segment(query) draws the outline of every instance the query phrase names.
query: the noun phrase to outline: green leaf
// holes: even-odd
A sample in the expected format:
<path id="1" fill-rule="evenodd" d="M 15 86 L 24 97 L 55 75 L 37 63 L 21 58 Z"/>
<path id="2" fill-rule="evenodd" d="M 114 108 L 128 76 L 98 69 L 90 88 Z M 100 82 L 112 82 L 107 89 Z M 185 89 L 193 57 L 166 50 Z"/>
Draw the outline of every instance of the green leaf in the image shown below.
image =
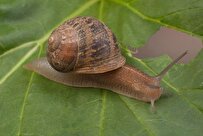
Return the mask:
<path id="1" fill-rule="evenodd" d="M 0 3 L 0 105 L 0 135 L 5 136 L 61 136 L 65 135 L 106 136 L 111 136 L 116 135 L 127 136 L 131 135 L 136 136 L 165 136 L 170 135 L 201 136 L 203 132 L 203 49 L 201 50 L 196 58 L 188 64 L 184 65 L 177 65 L 171 69 L 169 73 L 165 76 L 162 82 L 162 86 L 168 95 L 162 96 L 156 103 L 156 112 L 151 112 L 149 104 L 119 95 L 107 90 L 88 88 L 69 87 L 54 82 L 32 72 L 25 70 L 22 65 L 32 60 L 45 55 L 46 42 L 52 30 L 66 20 L 76 16 L 93 16 L 104 22 L 113 30 L 121 44 L 128 46 L 138 47 L 144 45 L 149 38 L 162 26 L 169 27 L 203 39 L 203 1 L 191 0 L 103 0 L 43 0 L 31 0 L 27 1 L 23 0 L 1 0 Z M 161 71 L 171 60 L 165 56 L 154 58 L 141 60 L 133 57 L 127 52 L 125 54 L 128 64 L 132 65 L 151 75 L 155 75 Z"/>

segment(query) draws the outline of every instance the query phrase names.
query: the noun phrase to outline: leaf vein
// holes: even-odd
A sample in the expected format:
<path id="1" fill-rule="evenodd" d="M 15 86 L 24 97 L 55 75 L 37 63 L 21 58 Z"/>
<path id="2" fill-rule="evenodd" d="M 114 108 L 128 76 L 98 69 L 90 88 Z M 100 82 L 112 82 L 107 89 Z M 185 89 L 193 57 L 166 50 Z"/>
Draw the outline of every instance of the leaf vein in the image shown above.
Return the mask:
<path id="1" fill-rule="evenodd" d="M 202 11 L 203 8 L 199 7 L 189 7 L 191 8 L 186 8 L 174 11 L 175 12 L 171 12 L 163 16 L 159 17 L 159 19 L 163 19 L 164 18 L 175 14 L 180 13 L 184 11 L 191 10 L 201 9 Z"/>
<path id="2" fill-rule="evenodd" d="M 33 48 L 26 54 L 25 55 L 22 59 L 19 59 L 21 60 L 17 63 L 16 64 L 13 68 L 12 67 L 10 71 L 9 69 L 9 72 L 2 77 L 0 81 L 0 84 L 4 83 L 7 79 L 9 77 L 24 63 L 33 53 L 37 50 L 38 46 L 36 46 Z"/>
<path id="3" fill-rule="evenodd" d="M 104 127 L 104 123 L 105 117 L 104 118 L 105 114 L 106 106 L 105 107 L 106 103 L 106 91 L 104 90 L 102 90 L 102 107 L 100 115 L 100 122 L 99 129 L 100 127 L 99 136 L 103 136 Z"/>
<path id="4" fill-rule="evenodd" d="M 101 4 L 100 2 L 99 15 L 99 19 L 102 20 L 103 18 L 103 12 L 104 4 L 104 0 L 100 0 Z"/>
<path id="5" fill-rule="evenodd" d="M 23 119 L 25 108 L 26 103 L 30 88 L 31 88 L 32 81 L 34 76 L 34 71 L 31 75 L 30 80 L 28 84 L 28 86 L 25 92 L 25 94 L 23 100 L 23 104 L 20 112 L 20 116 L 19 119 L 20 117 L 19 123 L 19 127 L 17 132 L 17 136 L 20 136 L 21 135 L 22 127 Z"/>
<path id="6" fill-rule="evenodd" d="M 32 42 L 27 42 L 15 47 L 16 48 L 13 48 L 7 51 L 0 55 L 0 59 L 1 58 L 4 56 L 19 50 L 20 49 L 25 48 L 31 46 L 33 46 L 31 45 L 37 42 L 35 41 L 30 41 Z"/>
<path id="7" fill-rule="evenodd" d="M 29 91 L 31 87 L 33 78 L 34 78 L 34 74 L 36 73 L 32 72 L 28 85 L 28 86 L 25 92 L 25 95 L 24 95 L 22 107 L 20 113 L 20 121 L 18 130 L 17 135 L 18 136 L 20 136 L 22 130 L 22 126 L 24 114 L 26 102 L 28 97 Z M 42 48 L 43 49 L 41 44 L 40 49 L 38 54 L 38 58 L 39 58 L 42 52 Z M 38 44 L 37 48 L 39 46 Z"/>

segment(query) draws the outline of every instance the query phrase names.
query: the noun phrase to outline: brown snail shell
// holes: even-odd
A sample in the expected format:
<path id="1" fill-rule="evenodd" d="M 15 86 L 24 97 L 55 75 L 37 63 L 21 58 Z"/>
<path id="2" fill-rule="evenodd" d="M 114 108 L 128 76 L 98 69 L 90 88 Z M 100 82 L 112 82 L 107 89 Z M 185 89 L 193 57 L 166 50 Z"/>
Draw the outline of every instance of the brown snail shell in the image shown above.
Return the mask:
<path id="1" fill-rule="evenodd" d="M 107 26 L 96 19 L 91 17 L 77 17 L 72 19 L 65 22 L 55 30 L 53 32 L 49 38 L 48 43 L 47 55 L 48 61 L 52 66 L 55 70 L 62 72 L 74 71 L 78 73 L 102 73 L 117 69 L 125 64 L 125 58 L 121 55 L 116 38 L 111 30 Z"/>

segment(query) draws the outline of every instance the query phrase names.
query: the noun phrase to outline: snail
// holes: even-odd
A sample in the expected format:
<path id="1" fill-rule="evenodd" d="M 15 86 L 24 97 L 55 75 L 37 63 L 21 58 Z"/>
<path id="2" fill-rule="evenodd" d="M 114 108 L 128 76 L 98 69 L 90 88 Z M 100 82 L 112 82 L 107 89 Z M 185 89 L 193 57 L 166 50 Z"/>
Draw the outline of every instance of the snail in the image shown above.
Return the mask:
<path id="1" fill-rule="evenodd" d="M 31 63 L 25 65 L 26 68 L 35 72 L 49 79 L 69 86 L 82 87 L 86 87 L 101 88 L 113 91 L 113 92 L 133 98 L 146 102 L 150 102 L 154 106 L 154 102 L 159 99 L 163 91 L 160 85 L 160 82 L 162 78 L 172 66 L 184 56 L 188 53 L 186 51 L 171 63 L 158 75 L 153 77 L 146 74 L 142 72 L 136 68 L 129 65 L 125 63 L 125 59 L 122 55 L 118 45 L 117 39 L 113 33 L 106 25 L 102 23 L 98 20 L 92 17 L 77 17 L 66 21 L 61 25 L 53 31 L 48 40 L 47 54 L 47 58 L 40 58 L 31 62 Z"/>

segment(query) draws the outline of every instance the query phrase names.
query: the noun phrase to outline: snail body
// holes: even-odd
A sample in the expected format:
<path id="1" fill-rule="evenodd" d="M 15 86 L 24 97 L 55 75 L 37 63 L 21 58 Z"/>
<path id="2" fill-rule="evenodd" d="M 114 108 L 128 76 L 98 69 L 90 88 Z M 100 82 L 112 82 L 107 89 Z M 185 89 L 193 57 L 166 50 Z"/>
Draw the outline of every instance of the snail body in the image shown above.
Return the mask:
<path id="1" fill-rule="evenodd" d="M 82 87 L 90 87 L 107 89 L 126 96 L 147 102 L 149 102 L 157 100 L 160 96 L 162 92 L 162 90 L 160 86 L 158 86 L 159 82 L 156 78 L 148 76 L 140 71 L 127 65 L 115 70 L 103 73 L 93 74 L 85 74 L 72 72 L 64 73 L 59 72 L 52 68 L 49 64 L 46 58 L 43 58 L 36 60 L 26 65 L 26 68 L 31 70 L 49 79 L 69 86 Z"/>
<path id="2" fill-rule="evenodd" d="M 72 19 L 65 22 L 55 30 L 54 30 L 49 38 L 48 43 L 47 54 L 47 58 L 41 58 L 34 61 L 30 63 L 25 66 L 26 68 L 35 72 L 49 79 L 69 86 L 84 87 L 90 87 L 107 89 L 117 93 L 146 102 L 151 102 L 153 106 L 153 104 L 161 95 L 163 91 L 160 86 L 160 82 L 162 78 L 169 69 L 188 52 L 185 52 L 176 59 L 163 70 L 158 76 L 152 77 L 142 72 L 135 68 L 125 64 L 125 58 L 121 55 L 116 38 L 113 33 L 106 25 L 95 19 L 91 17 L 78 17 Z"/>

